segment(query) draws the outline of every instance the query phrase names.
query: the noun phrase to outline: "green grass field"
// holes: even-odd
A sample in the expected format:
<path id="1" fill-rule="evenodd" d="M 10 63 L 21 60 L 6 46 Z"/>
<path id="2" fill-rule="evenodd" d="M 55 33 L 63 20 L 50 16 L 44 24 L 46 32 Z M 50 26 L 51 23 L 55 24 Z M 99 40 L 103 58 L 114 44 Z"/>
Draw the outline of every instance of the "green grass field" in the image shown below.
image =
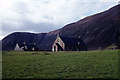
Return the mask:
<path id="1" fill-rule="evenodd" d="M 23 51 L 19 52 L 15 51 L 5 52 L 2 53 L 2 75 L 3 79 L 42 79 L 89 79 L 106 78 L 113 79 L 118 78 L 118 56 L 119 50 L 106 50 L 102 51 L 84 51 L 76 52 L 78 51 L 72 52 L 21 52 Z"/>

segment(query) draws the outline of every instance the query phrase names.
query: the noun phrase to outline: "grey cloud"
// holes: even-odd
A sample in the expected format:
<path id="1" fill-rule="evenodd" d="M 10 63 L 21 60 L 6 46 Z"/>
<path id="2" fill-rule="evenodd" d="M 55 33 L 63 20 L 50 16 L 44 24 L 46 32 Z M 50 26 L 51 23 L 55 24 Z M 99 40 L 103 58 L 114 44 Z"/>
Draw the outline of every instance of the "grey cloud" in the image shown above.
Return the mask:
<path id="1" fill-rule="evenodd" d="M 55 17 L 47 16 L 42 17 L 48 20 L 53 20 L 54 18 Z"/>
<path id="2" fill-rule="evenodd" d="M 7 35 L 13 32 L 17 32 L 21 31 L 25 32 L 26 31 L 30 31 L 42 33 L 43 31 L 43 33 L 46 32 L 58 29 L 59 28 L 63 26 L 61 25 L 60 25 L 49 23 L 40 23 L 36 24 L 28 20 L 23 21 L 24 24 L 20 27 L 11 28 L 14 26 L 4 23 L 2 25 L 2 32 L 3 36 L 6 35 Z"/>
<path id="3" fill-rule="evenodd" d="M 23 14 L 29 12 L 25 3 L 23 2 L 17 2 L 16 4 L 15 11 L 21 14 Z"/>
<path id="4" fill-rule="evenodd" d="M 62 26 L 63 25 L 59 25 L 51 23 L 41 23 L 41 22 L 36 24 L 30 21 L 25 21 L 24 23 L 24 27 L 27 31 L 27 29 L 30 30 L 32 29 L 33 30 L 37 32 L 46 32 L 57 29 L 58 28 Z"/>

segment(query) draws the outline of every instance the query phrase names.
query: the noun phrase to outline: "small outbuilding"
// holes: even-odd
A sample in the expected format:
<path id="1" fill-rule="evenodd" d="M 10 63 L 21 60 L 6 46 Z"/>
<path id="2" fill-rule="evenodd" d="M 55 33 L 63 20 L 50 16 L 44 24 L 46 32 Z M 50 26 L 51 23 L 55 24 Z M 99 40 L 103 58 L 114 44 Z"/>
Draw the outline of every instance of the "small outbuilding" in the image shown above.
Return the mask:
<path id="1" fill-rule="evenodd" d="M 17 51 L 23 51 L 23 49 L 21 49 L 19 45 L 17 44 L 19 43 L 17 43 L 14 50 Z"/>
<path id="2" fill-rule="evenodd" d="M 26 44 L 24 41 L 23 44 L 19 44 L 17 43 L 14 50 L 17 51 L 39 51 L 39 49 L 36 44 L 37 43 L 31 44 Z"/>

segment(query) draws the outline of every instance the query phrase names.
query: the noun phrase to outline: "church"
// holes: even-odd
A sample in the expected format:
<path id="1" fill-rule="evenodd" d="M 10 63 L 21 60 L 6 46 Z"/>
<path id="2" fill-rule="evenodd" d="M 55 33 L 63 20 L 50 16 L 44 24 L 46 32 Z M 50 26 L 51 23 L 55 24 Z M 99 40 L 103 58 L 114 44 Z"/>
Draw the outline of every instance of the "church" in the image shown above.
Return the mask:
<path id="1" fill-rule="evenodd" d="M 86 51 L 87 49 L 86 45 L 85 44 L 80 38 L 81 37 L 77 38 L 70 37 L 66 37 L 60 36 L 58 33 L 57 37 L 54 42 L 52 46 L 52 50 L 53 52 L 64 51 Z"/>

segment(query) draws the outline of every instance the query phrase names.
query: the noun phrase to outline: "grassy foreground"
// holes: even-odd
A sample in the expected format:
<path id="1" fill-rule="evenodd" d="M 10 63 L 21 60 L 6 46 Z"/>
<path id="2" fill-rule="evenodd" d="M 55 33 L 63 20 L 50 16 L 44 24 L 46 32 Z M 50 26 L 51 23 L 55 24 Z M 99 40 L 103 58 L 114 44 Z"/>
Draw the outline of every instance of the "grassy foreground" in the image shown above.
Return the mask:
<path id="1" fill-rule="evenodd" d="M 118 55 L 119 51 L 117 50 L 106 50 L 104 51 L 91 51 L 69 52 L 55 52 L 57 53 L 51 52 L 18 52 L 14 51 L 8 52 L 3 52 L 2 55 L 2 75 L 3 79 L 42 79 L 89 79 L 106 78 L 113 79 L 118 78 Z"/>

